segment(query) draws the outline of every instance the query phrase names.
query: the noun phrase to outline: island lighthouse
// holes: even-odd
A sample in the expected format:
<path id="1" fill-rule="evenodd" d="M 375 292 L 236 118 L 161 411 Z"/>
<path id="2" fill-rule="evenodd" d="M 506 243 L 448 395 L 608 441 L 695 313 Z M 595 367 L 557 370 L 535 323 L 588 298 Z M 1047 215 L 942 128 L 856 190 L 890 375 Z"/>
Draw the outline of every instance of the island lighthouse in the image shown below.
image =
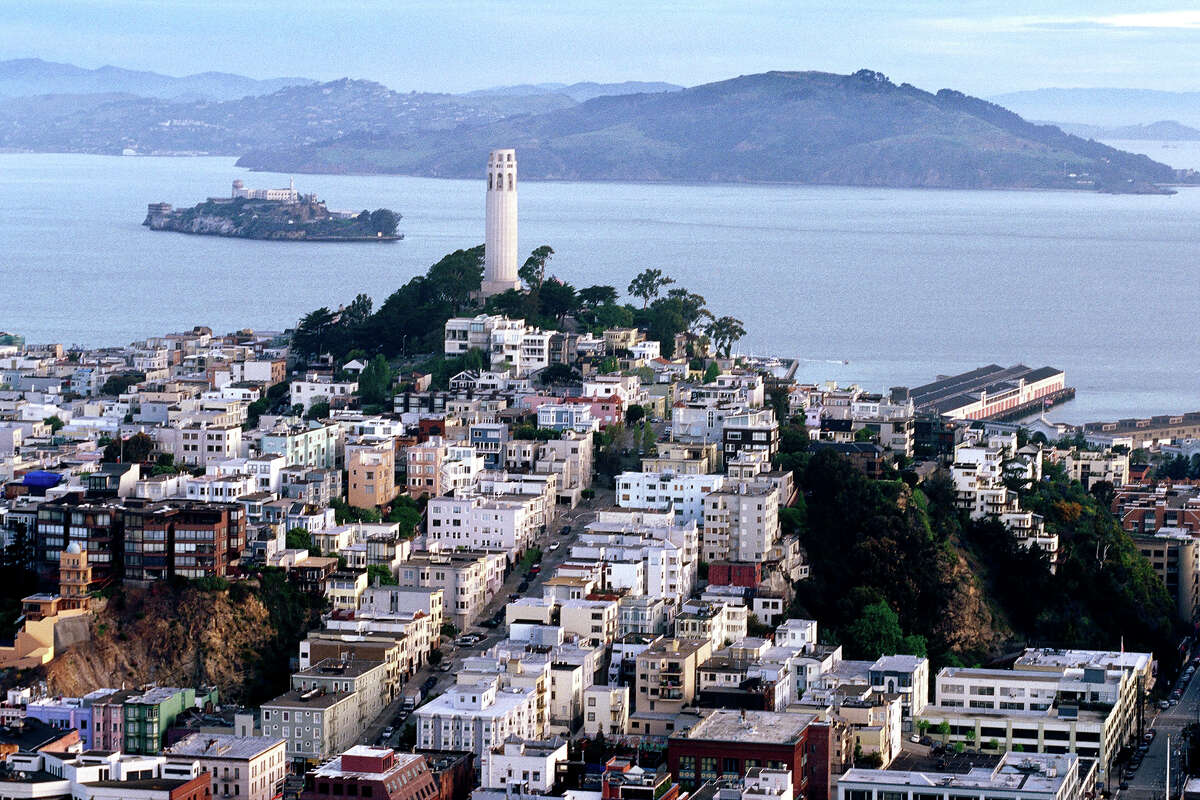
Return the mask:
<path id="1" fill-rule="evenodd" d="M 487 168 L 485 255 L 484 273 L 480 293 L 483 298 L 521 287 L 518 275 L 517 208 L 517 165 L 515 149 L 500 149 L 490 152 Z"/>

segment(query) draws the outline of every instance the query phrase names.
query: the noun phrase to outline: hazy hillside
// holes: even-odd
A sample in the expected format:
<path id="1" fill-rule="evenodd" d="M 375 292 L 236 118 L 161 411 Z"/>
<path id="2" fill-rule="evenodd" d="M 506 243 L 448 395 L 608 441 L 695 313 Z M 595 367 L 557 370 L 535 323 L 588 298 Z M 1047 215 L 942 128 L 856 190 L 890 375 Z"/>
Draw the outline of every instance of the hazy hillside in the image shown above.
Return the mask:
<path id="1" fill-rule="evenodd" d="M 1172 169 L 1147 159 L 1068 135 L 1051 126 L 1037 126 L 996 105 L 949 90 L 931 94 L 911 86 L 893 84 L 877 73 L 862 71 L 851 76 L 812 72 L 776 72 L 747 76 L 673 92 L 603 97 L 564 109 L 442 131 L 384 135 L 359 131 L 316 144 L 285 150 L 263 147 L 246 154 L 239 163 L 253 168 L 285 171 L 391 173 L 452 177 L 477 177 L 481 153 L 500 144 L 519 148 L 523 176 L 544 179 L 798 182 L 880 186 L 1101 188 L 1124 191 L 1174 179 Z"/>
<path id="2" fill-rule="evenodd" d="M 375 82 L 344 79 L 327 83 L 290 86 L 268 94 L 220 102 L 202 101 L 183 102 L 127 95 L 51 95 L 0 100 L 0 148 L 57 152 L 121 153 L 125 148 L 141 153 L 195 153 L 239 155 L 253 148 L 287 148 L 315 143 L 355 132 L 386 135 L 491 123 L 509 114 L 540 112 L 575 105 L 570 98 L 556 94 L 522 97 L 472 96 L 395 92 Z"/>
<path id="3" fill-rule="evenodd" d="M 492 95 L 501 96 L 519 96 L 553 94 L 564 95 L 578 102 L 583 102 L 597 97 L 647 93 L 678 91 L 685 87 L 662 82 L 627 81 L 618 83 L 581 82 L 569 85 L 556 83 L 526 84 L 496 87 L 467 93 L 467 96 Z"/>
<path id="4" fill-rule="evenodd" d="M 258 80 L 239 75 L 217 72 L 207 72 L 178 77 L 106 66 L 91 70 L 72 65 L 34 59 L 0 60 L 0 95 L 11 97 L 56 94 L 122 93 L 146 97 L 227 100 L 253 95 L 267 94 L 288 86 L 315 83 L 310 78 L 288 77 Z"/>
<path id="5" fill-rule="evenodd" d="M 1153 90 L 1104 88 L 1078 89 L 1048 88 L 997 95 L 989 99 L 1029 119 L 1043 119 L 1108 127 L 1146 124 L 1155 120 L 1176 120 L 1187 126 L 1200 127 L 1200 92 L 1170 92 Z"/>
<path id="6" fill-rule="evenodd" d="M 1103 140 L 1155 141 L 1165 142 L 1170 141 L 1200 141 L 1200 129 L 1187 126 L 1175 121 L 1159 121 L 1151 124 L 1110 127 L 1069 123 L 1053 123 L 1068 133 L 1090 139 Z"/>

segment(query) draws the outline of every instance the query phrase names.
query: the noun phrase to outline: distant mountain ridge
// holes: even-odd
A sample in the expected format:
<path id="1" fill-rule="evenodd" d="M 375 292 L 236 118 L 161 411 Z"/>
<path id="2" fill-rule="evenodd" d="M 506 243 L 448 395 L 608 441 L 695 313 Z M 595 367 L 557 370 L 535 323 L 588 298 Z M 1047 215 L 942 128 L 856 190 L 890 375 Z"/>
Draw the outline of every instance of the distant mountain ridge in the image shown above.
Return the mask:
<path id="1" fill-rule="evenodd" d="M 525 178 L 576 180 L 776 182 L 957 188 L 1056 188 L 1149 191 L 1181 177 L 1164 164 L 1064 133 L 1053 125 L 1033 125 L 1005 108 L 949 89 L 930 93 L 866 69 L 849 76 L 817 72 L 768 72 L 683 89 L 662 83 L 582 84 L 505 87 L 462 95 L 394 91 L 372 81 L 346 79 L 286 85 L 271 92 L 221 100 L 189 95 L 166 98 L 138 93 L 162 90 L 161 75 L 111 69 L 91 70 L 29 60 L 4 63 L 0 83 L 55 73 L 71 91 L 0 99 L 0 149 L 48 152 L 237 155 L 243 167 L 294 172 L 388 173 L 446 177 L 476 177 L 481 155 L 500 144 L 519 148 Z M 181 80 L 217 80 L 228 91 L 243 91 L 251 80 L 207 73 Z M 96 73 L 120 73 L 122 81 L 95 82 Z M 104 86 L 122 91 L 92 92 Z"/>
<path id="2" fill-rule="evenodd" d="M 865 69 L 851 76 L 816 72 L 774 72 L 745 76 L 673 92 L 599 97 L 580 104 L 539 114 L 505 118 L 482 125 L 396 135 L 357 132 L 286 151 L 257 149 L 240 158 L 239 165 L 265 170 L 412 174 L 439 177 L 476 177 L 481 154 L 500 144 L 517 147 L 526 178 L 586 180 L 778 182 L 958 188 L 1097 188 L 1109 191 L 1142 191 L 1176 178 L 1173 169 L 1152 160 L 1069 135 L 1052 126 L 1038 126 L 997 105 L 950 90 L 932 94 L 907 84 L 895 85 L 880 74 Z"/>
<path id="3" fill-rule="evenodd" d="M 91 69 L 33 58 L 0 61 L 0 96 L 25 97 L 38 95 L 118 93 L 166 99 L 176 98 L 218 100 L 232 100 L 247 96 L 268 94 L 289 86 L 313 84 L 314 80 L 308 78 L 286 77 L 260 80 L 223 72 L 206 72 L 180 77 L 175 77 L 147 71 L 138 71 L 109 66 Z"/>
<path id="4" fill-rule="evenodd" d="M 1184 125 L 1200 128 L 1200 92 L 1175 92 L 1139 89 L 1101 88 L 1046 88 L 995 95 L 989 99 L 1010 109 L 1028 119 L 1042 119 L 1106 127 L 1141 125 L 1158 120 L 1175 120 Z"/>
<path id="5" fill-rule="evenodd" d="M 1172 141 L 1200 141 L 1200 129 L 1187 126 L 1175 121 L 1166 120 L 1143 125 L 1108 127 L 1070 123 L 1045 123 L 1058 125 L 1065 132 L 1081 137 L 1100 140 L 1157 141 L 1165 142 Z"/>
<path id="6" fill-rule="evenodd" d="M 240 155 L 254 148 L 290 148 L 328 140 L 353 132 L 385 135 L 486 124 L 513 114 L 533 114 L 575 104 L 570 98 L 555 94 L 523 97 L 466 96 L 428 93 L 399 93 L 371 81 L 343 79 L 325 83 L 288 86 L 271 93 L 224 101 L 183 101 L 118 94 L 98 95 L 50 95 L 0 100 L 0 148 L 35 151 L 105 153 Z"/>
<path id="7" fill-rule="evenodd" d="M 577 102 L 584 102 L 597 97 L 649 93 L 680 91 L 686 87 L 674 84 L 661 82 L 626 81 L 617 83 L 580 82 L 569 85 L 558 83 L 524 84 L 508 86 L 501 86 L 468 92 L 466 96 L 521 96 L 545 94 L 557 94 L 569 97 Z"/>

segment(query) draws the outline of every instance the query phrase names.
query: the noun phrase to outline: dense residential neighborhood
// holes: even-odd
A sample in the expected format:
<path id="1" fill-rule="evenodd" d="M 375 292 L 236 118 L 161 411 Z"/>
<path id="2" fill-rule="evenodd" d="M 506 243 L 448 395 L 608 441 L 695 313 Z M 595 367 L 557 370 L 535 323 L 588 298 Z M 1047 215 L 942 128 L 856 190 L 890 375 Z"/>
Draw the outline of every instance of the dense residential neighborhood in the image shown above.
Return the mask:
<path id="1" fill-rule="evenodd" d="M 597 799 L 950 800 L 1008 798 L 1085 799 L 1154 788 L 1138 771 L 1148 753 L 1168 755 L 1161 776 L 1181 777 L 1156 731 L 1198 747 L 1192 634 L 1200 613 L 1200 449 L 1190 437 L 1133 438 L 1125 428 L 1058 426 L 1037 413 L 1068 391 L 1060 369 L 991 366 L 915 388 L 799 383 L 794 362 L 736 353 L 745 329 L 657 270 L 644 270 L 627 290 L 644 305 L 619 305 L 615 286 L 572 287 L 544 273 L 553 250 L 542 246 L 517 269 L 514 152 L 495 150 L 488 161 L 488 245 L 448 256 L 373 312 L 369 298 L 311 312 L 293 330 L 216 332 L 201 326 L 116 347 L 67 347 L 0 335 L 0 453 L 3 614 L 0 798 L 380 798 L 501 800 L 515 794 Z"/>

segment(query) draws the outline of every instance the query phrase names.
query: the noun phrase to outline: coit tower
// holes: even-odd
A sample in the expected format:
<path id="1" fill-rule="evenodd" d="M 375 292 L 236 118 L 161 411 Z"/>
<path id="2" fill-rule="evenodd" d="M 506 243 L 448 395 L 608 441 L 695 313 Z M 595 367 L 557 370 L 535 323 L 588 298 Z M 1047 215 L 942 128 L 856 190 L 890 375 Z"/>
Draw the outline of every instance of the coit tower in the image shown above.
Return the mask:
<path id="1" fill-rule="evenodd" d="M 490 153 L 487 168 L 485 257 L 484 274 L 480 294 L 486 297 L 519 287 L 517 256 L 518 249 L 517 234 L 517 166 L 515 149 L 498 149 Z"/>

